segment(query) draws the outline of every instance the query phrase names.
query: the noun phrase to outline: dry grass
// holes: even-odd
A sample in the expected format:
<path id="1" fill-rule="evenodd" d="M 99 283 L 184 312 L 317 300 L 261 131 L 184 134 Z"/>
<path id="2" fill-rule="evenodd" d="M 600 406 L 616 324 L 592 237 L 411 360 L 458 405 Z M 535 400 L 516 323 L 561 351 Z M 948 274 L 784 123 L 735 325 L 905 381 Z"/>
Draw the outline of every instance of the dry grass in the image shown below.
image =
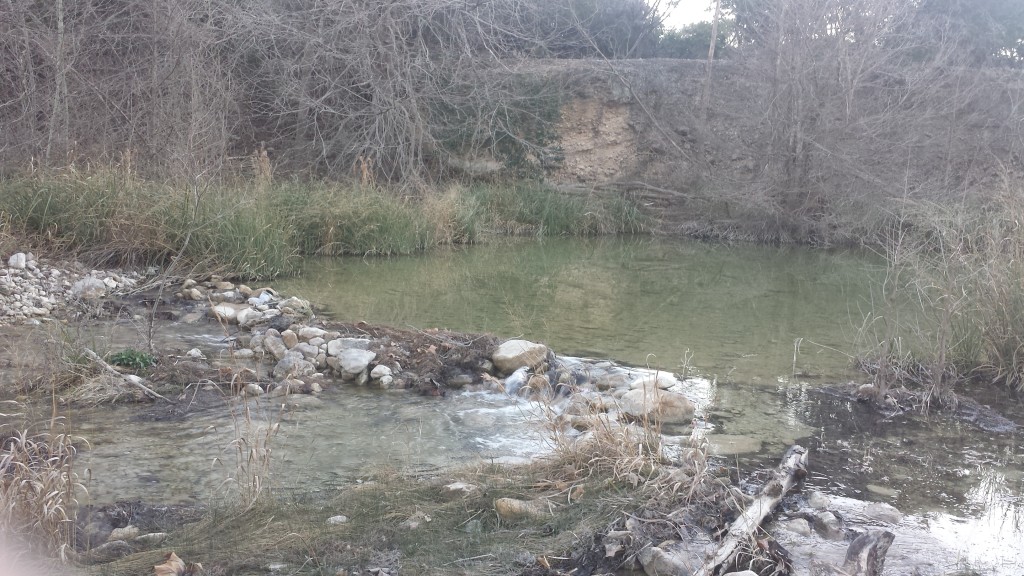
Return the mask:
<path id="1" fill-rule="evenodd" d="M 235 457 L 235 466 L 233 475 L 224 481 L 223 486 L 234 486 L 233 495 L 244 510 L 250 509 L 262 501 L 273 498 L 273 452 L 272 443 L 281 423 L 272 415 L 269 407 L 262 404 L 258 399 L 248 400 L 243 397 L 232 404 L 230 411 L 235 437 L 228 447 Z"/>
<path id="2" fill-rule="evenodd" d="M 1024 328 L 1019 320 L 1024 314 L 1024 205 L 1017 193 L 1008 194 L 998 202 L 984 206 L 905 203 L 890 232 L 885 254 L 890 270 L 877 291 L 878 297 L 861 333 L 870 350 L 862 364 L 874 371 L 877 388 L 883 392 L 892 385 L 903 385 L 921 392 L 921 408 L 948 406 L 956 398 L 951 392 L 955 385 L 976 380 L 1001 383 L 1018 390 L 1024 389 Z"/>
<path id="3" fill-rule="evenodd" d="M 41 547 L 43 551 L 66 558 L 74 545 L 75 535 L 75 513 L 78 503 L 77 496 L 86 491 L 74 469 L 76 450 L 75 443 L 85 442 L 83 438 L 71 436 L 66 420 L 54 417 L 47 432 L 33 433 L 28 430 L 0 431 L 2 446 L 0 450 L 0 540 L 15 539 L 30 547 Z"/>

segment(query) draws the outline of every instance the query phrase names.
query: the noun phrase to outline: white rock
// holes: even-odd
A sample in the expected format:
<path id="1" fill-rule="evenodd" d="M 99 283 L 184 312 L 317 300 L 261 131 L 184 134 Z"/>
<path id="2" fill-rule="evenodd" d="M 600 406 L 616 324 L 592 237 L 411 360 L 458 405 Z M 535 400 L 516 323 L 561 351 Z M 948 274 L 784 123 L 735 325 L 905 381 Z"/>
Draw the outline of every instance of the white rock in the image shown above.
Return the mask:
<path id="1" fill-rule="evenodd" d="M 16 269 L 25 269 L 27 262 L 27 258 L 25 253 L 19 252 L 14 254 L 9 258 L 8 263 L 8 267 Z"/>
<path id="2" fill-rule="evenodd" d="M 229 323 L 237 323 L 237 315 L 239 308 L 235 305 L 227 303 L 221 303 L 210 307 L 208 314 L 210 316 L 221 321 Z"/>
<path id="3" fill-rule="evenodd" d="M 242 390 L 242 394 L 246 396 L 259 396 L 265 393 L 262 387 L 255 383 L 248 383 Z"/>
<path id="4" fill-rule="evenodd" d="M 548 350 L 547 346 L 524 340 L 515 339 L 503 342 L 492 355 L 492 360 L 497 369 L 504 373 L 510 373 L 521 367 L 535 368 L 541 364 L 547 356 Z"/>
<path id="5" fill-rule="evenodd" d="M 337 515 L 331 517 L 327 519 L 327 524 L 332 525 L 337 525 L 346 523 L 349 521 L 347 516 L 341 515 Z"/>
<path id="6" fill-rule="evenodd" d="M 310 341 L 316 338 L 322 338 L 326 332 L 325 330 L 315 327 L 304 326 L 299 329 L 298 334 L 299 338 L 305 341 Z"/>
<path id="7" fill-rule="evenodd" d="M 377 380 L 381 379 L 386 376 L 391 376 L 392 372 L 391 368 L 385 365 L 376 365 L 370 373 L 370 378 Z"/>
<path id="8" fill-rule="evenodd" d="M 197 348 L 193 348 L 186 352 L 186 357 L 195 360 L 205 360 L 206 358 L 204 354 Z"/>
<path id="9" fill-rule="evenodd" d="M 678 388 L 683 385 L 674 375 L 668 372 L 656 372 L 642 375 L 631 381 L 629 385 L 630 389 L 650 388 L 654 387 L 665 390 L 672 388 Z"/>
<path id="10" fill-rule="evenodd" d="M 87 276 L 75 282 L 71 287 L 71 293 L 73 297 L 84 300 L 95 300 L 102 297 L 106 294 L 107 286 L 100 280 L 91 276 Z"/>
<path id="11" fill-rule="evenodd" d="M 249 307 L 239 310 L 236 314 L 236 319 L 239 325 L 246 328 L 250 327 L 264 318 L 264 313 Z"/>
<path id="12" fill-rule="evenodd" d="M 299 313 L 304 313 L 310 311 L 310 304 L 308 301 L 295 297 L 291 297 L 279 302 L 278 307 L 281 308 L 289 308 Z"/>
<path id="13" fill-rule="evenodd" d="M 370 341 L 366 339 L 354 338 L 336 338 L 331 340 L 327 344 L 327 354 L 333 356 L 339 356 L 344 350 L 351 349 L 358 349 L 365 350 L 370 346 Z"/>
<path id="14" fill-rule="evenodd" d="M 367 350 L 355 349 L 347 349 L 342 351 L 338 357 L 340 361 L 342 377 L 348 379 L 354 378 L 361 374 L 365 373 L 370 362 L 376 357 L 375 353 Z"/>
<path id="15" fill-rule="evenodd" d="M 107 288 L 114 289 L 118 287 L 117 281 L 110 277 L 105 277 L 102 281 Z"/>
<path id="16" fill-rule="evenodd" d="M 469 496 L 478 493 L 480 490 L 479 486 L 464 482 L 458 481 L 444 486 L 443 489 L 446 494 L 457 496 Z"/>

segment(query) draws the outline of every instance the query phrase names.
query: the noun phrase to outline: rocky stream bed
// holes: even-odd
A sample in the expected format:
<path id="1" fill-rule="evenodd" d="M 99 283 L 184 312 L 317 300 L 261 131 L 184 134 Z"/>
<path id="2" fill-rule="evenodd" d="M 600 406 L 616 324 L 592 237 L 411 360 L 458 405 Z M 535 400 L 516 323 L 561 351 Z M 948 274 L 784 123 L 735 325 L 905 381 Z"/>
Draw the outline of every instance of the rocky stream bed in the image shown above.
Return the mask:
<path id="1" fill-rule="evenodd" d="M 114 365 L 109 356 L 89 355 L 94 369 L 81 387 L 86 397 L 67 390 L 62 401 L 137 401 L 141 417 L 156 420 L 184 419 L 201 407 L 222 403 L 226 395 L 243 401 L 320 395 L 327 389 L 352 386 L 440 397 L 462 391 L 491 391 L 550 405 L 553 425 L 576 446 L 587 446 L 614 432 L 615 438 L 638 440 L 658 432 L 657 469 L 632 481 L 676 494 L 659 504 L 642 504 L 558 560 L 537 559 L 520 570 L 524 574 L 581 574 L 642 572 L 648 574 L 882 574 L 885 552 L 894 537 L 912 539 L 927 548 L 939 547 L 908 526 L 899 511 L 887 504 L 832 498 L 820 493 L 791 493 L 807 473 L 804 464 L 793 464 L 783 476 L 731 480 L 729 470 L 705 456 L 709 449 L 703 417 L 710 408 L 698 381 L 667 372 L 624 366 L 608 361 L 560 356 L 541 343 L 432 329 L 408 330 L 321 318 L 311 302 L 264 287 L 252 287 L 218 277 L 169 279 L 135 272 L 89 270 L 78 265 L 42 263 L 31 254 L 13 254 L 0 274 L 0 320 L 10 335 L 48 323 L 65 326 L 86 319 L 127 319 L 138 324 L 140 335 L 153 334 L 153 324 L 199 327 L 220 340 L 218 347 L 151 350 L 157 364 L 145 372 Z M 81 511 L 77 562 L 96 566 L 161 546 L 168 530 L 199 517 L 201 511 L 152 503 L 121 503 Z M 544 518 L 552 512 L 546 499 L 494 499 L 492 512 L 505 523 Z M 948 573 L 920 558 L 899 558 L 899 567 L 923 575 Z M 866 536 L 889 535 L 874 546 L 872 560 L 858 561 Z M 478 490 L 472 483 L 452 482 L 442 488 L 458 497 Z M 746 543 L 741 553 L 721 559 L 721 546 L 732 538 Z M 745 517 L 760 499 L 770 503 L 755 522 Z M 848 394 L 853 401 L 856 386 L 829 389 L 829 394 Z M 7 357 L 8 368 L 27 367 L 32 361 Z M 397 568 L 363 567 L 379 574 L 398 574 Z M 327 524 L 346 523 L 344 515 L 331 515 Z M 153 343 L 141 338 L 136 348 L 143 352 Z M 184 562 L 175 573 L 187 573 Z"/>

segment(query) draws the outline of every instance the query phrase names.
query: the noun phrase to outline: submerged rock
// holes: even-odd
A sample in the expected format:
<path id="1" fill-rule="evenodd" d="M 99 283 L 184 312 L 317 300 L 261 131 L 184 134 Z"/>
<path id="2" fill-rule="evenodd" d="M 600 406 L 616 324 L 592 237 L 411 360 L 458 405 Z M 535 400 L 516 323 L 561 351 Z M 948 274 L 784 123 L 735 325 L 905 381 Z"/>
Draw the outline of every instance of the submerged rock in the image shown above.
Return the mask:
<path id="1" fill-rule="evenodd" d="M 896 525 L 902 521 L 902 515 L 899 510 L 889 504 L 877 502 L 871 502 L 864 508 L 864 515 L 871 520 Z"/>
<path id="2" fill-rule="evenodd" d="M 695 412 L 695 408 L 692 402 L 681 394 L 657 389 L 643 388 L 631 390 L 623 395 L 619 400 L 621 409 L 623 413 L 638 419 L 647 418 L 663 423 L 685 423 L 691 420 Z"/>
<path id="3" fill-rule="evenodd" d="M 810 536 L 812 531 L 810 524 L 805 518 L 796 518 L 780 523 L 781 527 L 786 530 L 803 536 Z"/>

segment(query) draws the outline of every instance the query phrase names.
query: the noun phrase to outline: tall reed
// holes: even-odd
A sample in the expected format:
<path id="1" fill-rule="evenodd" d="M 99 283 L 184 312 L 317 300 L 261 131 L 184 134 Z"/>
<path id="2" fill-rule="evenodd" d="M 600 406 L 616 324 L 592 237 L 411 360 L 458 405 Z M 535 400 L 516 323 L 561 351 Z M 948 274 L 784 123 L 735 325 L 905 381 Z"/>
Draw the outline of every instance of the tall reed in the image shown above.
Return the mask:
<path id="1" fill-rule="evenodd" d="M 886 256 L 890 267 L 875 316 L 889 323 L 875 350 L 878 364 L 889 383 L 912 383 L 923 390 L 922 403 L 924 407 L 953 400 L 949 393 L 955 384 L 976 381 L 996 382 L 1024 391 L 1024 308 L 1024 205 L 1014 193 L 984 206 L 905 203 L 888 236 Z"/>

